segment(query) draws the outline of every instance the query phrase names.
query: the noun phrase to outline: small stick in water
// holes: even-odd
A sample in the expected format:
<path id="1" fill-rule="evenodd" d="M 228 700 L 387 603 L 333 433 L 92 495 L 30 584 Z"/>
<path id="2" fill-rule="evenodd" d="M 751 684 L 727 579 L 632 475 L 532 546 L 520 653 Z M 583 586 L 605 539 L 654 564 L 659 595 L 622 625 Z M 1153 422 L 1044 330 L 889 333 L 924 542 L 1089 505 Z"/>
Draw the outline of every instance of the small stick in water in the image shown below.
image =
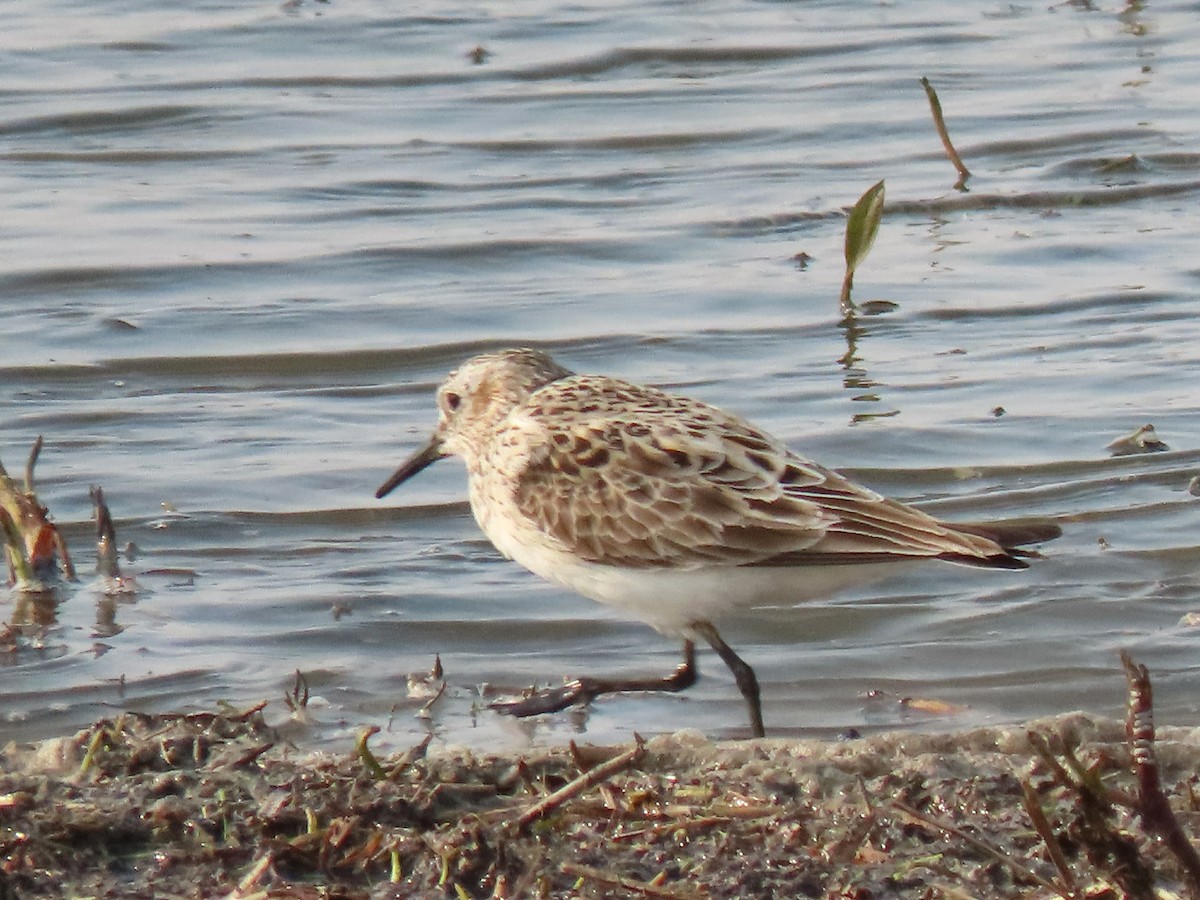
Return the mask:
<path id="1" fill-rule="evenodd" d="M 102 576 L 119 580 L 121 576 L 116 543 L 115 527 L 101 487 L 91 486 L 90 495 L 94 508 L 95 520 L 97 528 L 97 571 Z"/>
<path id="2" fill-rule="evenodd" d="M 25 482 L 26 492 L 31 496 L 35 495 L 34 480 L 33 473 L 39 456 L 44 444 L 44 440 L 42 435 L 38 435 L 31 449 L 25 469 Z"/>
<path id="3" fill-rule="evenodd" d="M 936 129 L 947 155 L 959 174 L 959 179 L 954 186 L 956 190 L 965 190 L 965 184 L 971 173 L 967 168 L 950 140 L 937 94 L 927 77 L 922 77 L 920 81 L 928 97 Z"/>

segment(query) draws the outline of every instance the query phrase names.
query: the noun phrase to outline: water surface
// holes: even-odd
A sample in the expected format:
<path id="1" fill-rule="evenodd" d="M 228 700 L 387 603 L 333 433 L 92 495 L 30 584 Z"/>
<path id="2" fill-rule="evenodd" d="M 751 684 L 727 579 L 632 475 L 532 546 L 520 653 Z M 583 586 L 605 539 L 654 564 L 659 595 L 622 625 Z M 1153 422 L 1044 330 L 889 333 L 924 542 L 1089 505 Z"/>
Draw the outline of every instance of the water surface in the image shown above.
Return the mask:
<path id="1" fill-rule="evenodd" d="M 0 660 L 0 738 L 58 735 L 120 709 L 189 709 L 270 699 L 276 718 L 297 669 L 309 678 L 313 725 L 296 740 L 341 747 L 365 724 L 399 747 L 424 735 L 486 747 L 562 741 L 579 729 L 598 742 L 693 725 L 718 738 L 745 734 L 743 703 L 722 664 L 703 653 L 701 683 L 684 695 L 605 699 L 588 714 L 517 723 L 476 708 L 480 695 L 577 673 L 665 674 L 678 661 L 675 643 L 501 561 L 468 516 L 462 466 L 443 462 L 380 504 L 372 491 L 433 424 L 432 391 L 449 368 L 481 349 L 527 343 L 554 351 L 567 366 L 666 386 L 739 411 L 819 460 L 946 517 L 1056 516 L 1066 532 L 1027 573 L 934 567 L 800 609 L 770 609 L 722 626 L 725 637 L 759 672 L 770 733 L 834 735 L 848 728 L 951 727 L 1077 709 L 1118 714 L 1124 694 L 1115 651 L 1126 646 L 1153 669 L 1162 721 L 1197 721 L 1195 631 L 1179 622 L 1197 607 L 1196 501 L 1186 486 L 1199 469 L 1197 284 L 1200 28 L 1196 5 L 773 2 L 397 5 L 363 0 L 191 4 L 62 0 L 9 11 L 0 97 L 0 317 L 0 459 L 17 472 L 35 435 L 46 435 L 39 487 L 86 573 L 92 562 L 89 484 L 103 484 L 142 592 L 112 609 L 89 580 L 64 589 L 53 620 Z M 880 238 L 856 281 L 856 298 L 895 302 L 895 311 L 844 325 L 837 308 L 845 208 L 882 177 L 889 197 Z M 934 132 L 920 76 L 938 88 L 951 133 L 973 175 L 962 192 Z M 406 693 L 407 674 L 427 670 L 440 653 L 450 688 L 426 720 Z M 1170 451 L 1111 459 L 1106 443 L 1151 421 Z M 952 717 L 920 718 L 895 700 L 928 697 L 964 708 Z M 0 616 L 28 619 L 17 598 L 3 594 Z"/>

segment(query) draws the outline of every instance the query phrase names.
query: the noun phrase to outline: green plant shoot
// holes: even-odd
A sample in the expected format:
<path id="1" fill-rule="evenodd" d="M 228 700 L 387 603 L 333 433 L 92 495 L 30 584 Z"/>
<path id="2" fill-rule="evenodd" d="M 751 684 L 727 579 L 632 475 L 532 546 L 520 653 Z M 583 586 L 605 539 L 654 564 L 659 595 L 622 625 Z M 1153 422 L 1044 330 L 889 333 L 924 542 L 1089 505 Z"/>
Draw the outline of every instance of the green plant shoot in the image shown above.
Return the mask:
<path id="1" fill-rule="evenodd" d="M 857 268 L 865 258 L 872 246 L 877 235 L 884 207 L 885 181 L 881 180 L 866 191 L 855 204 L 847 220 L 844 248 L 846 270 L 841 292 L 840 300 L 844 313 L 854 309 L 850 296 L 854 274 Z"/>

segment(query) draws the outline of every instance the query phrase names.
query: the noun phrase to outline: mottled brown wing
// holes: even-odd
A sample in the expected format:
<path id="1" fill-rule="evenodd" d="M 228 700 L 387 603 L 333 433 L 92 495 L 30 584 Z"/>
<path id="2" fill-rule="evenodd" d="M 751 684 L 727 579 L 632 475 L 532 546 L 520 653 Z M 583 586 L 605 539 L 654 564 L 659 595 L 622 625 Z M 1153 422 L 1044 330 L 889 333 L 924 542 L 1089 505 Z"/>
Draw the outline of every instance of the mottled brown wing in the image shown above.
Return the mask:
<path id="1" fill-rule="evenodd" d="M 545 389 L 522 419 L 527 436 L 531 422 L 541 437 L 517 480 L 515 497 L 519 510 L 539 529 L 585 560 L 620 566 L 693 568 L 702 565 L 777 566 L 886 561 L 919 556 L 960 555 L 983 559 L 1005 551 L 986 537 L 959 533 L 914 509 L 883 497 L 797 456 L 773 438 L 717 408 L 633 385 L 614 402 L 611 382 L 603 403 L 584 402 L 586 385 L 568 380 Z"/>
<path id="2" fill-rule="evenodd" d="M 885 498 L 797 456 L 773 438 L 722 410 L 661 392 L 616 382 L 605 382 L 603 397 L 589 398 L 593 380 L 576 377 L 543 389 L 521 419 L 527 439 L 531 424 L 540 438 L 517 480 L 515 501 L 522 514 L 571 552 L 592 562 L 648 568 L 694 568 L 698 565 L 795 565 L 874 562 L 914 557 L 963 556 L 981 559 L 1005 554 L 1001 547 L 981 536 L 959 533 L 917 510 Z"/>
<path id="3" fill-rule="evenodd" d="M 755 564 L 774 554 L 799 551 L 819 541 L 832 521 L 814 502 L 786 495 L 775 476 L 786 450 L 741 421 L 713 407 L 648 388 L 584 376 L 557 382 L 537 392 L 521 416 L 524 435 L 536 434 L 536 447 L 517 479 L 515 499 L 521 512 L 538 528 L 584 559 L 614 565 L 657 568 Z M 815 472 L 796 470 L 797 478 L 808 481 L 817 477 Z"/>

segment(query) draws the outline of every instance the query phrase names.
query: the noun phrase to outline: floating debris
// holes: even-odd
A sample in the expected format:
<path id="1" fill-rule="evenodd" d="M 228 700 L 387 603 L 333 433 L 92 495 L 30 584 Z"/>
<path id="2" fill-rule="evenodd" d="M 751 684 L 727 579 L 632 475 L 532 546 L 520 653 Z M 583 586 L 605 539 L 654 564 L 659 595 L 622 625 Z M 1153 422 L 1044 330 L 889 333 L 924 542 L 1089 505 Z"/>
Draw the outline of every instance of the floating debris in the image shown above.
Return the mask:
<path id="1" fill-rule="evenodd" d="M 444 671 L 439 655 L 435 655 L 435 661 L 429 673 L 412 673 L 407 676 L 407 696 L 411 699 L 417 699 L 426 700 L 440 695 L 445 689 Z"/>
<path id="2" fill-rule="evenodd" d="M 964 714 L 969 711 L 969 707 L 932 698 L 910 697 L 902 697 L 899 702 L 899 707 L 903 710 L 917 712 L 932 716 L 955 716 Z"/>
<path id="3" fill-rule="evenodd" d="M 899 309 L 899 304 L 895 302 L 881 299 L 876 299 L 863 302 L 857 305 L 859 312 L 866 316 L 874 316 L 886 314 Z"/>
<path id="4" fill-rule="evenodd" d="M 432 719 L 432 709 L 439 699 L 445 694 L 447 686 L 441 661 L 440 655 L 436 655 L 434 664 L 428 673 L 414 673 L 409 675 L 407 679 L 407 697 L 425 701 L 415 714 L 417 718 L 426 719 Z"/>
<path id="5" fill-rule="evenodd" d="M 873 688 L 863 694 L 863 700 L 876 709 L 880 708 L 883 704 L 893 704 L 901 712 L 914 712 L 932 716 L 956 716 L 968 713 L 969 707 L 933 698 L 904 696 L 894 693 Z"/>
<path id="6" fill-rule="evenodd" d="M 1166 443 L 1159 439 L 1152 424 L 1146 424 L 1127 435 L 1113 441 L 1106 447 L 1113 456 L 1120 456 L 1165 451 L 1169 449 Z"/>

